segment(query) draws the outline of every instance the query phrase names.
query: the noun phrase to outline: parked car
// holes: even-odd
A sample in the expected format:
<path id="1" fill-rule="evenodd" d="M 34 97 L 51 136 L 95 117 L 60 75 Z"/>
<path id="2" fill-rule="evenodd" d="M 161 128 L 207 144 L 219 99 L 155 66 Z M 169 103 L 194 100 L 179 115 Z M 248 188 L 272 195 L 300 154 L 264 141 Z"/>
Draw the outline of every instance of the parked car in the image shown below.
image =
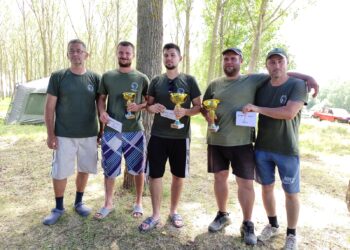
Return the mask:
<path id="1" fill-rule="evenodd" d="M 325 108 L 320 111 L 316 111 L 313 113 L 313 117 L 321 121 L 324 120 L 332 121 L 333 122 L 337 122 L 350 123 L 350 115 L 347 111 L 347 110 L 339 108 Z"/>

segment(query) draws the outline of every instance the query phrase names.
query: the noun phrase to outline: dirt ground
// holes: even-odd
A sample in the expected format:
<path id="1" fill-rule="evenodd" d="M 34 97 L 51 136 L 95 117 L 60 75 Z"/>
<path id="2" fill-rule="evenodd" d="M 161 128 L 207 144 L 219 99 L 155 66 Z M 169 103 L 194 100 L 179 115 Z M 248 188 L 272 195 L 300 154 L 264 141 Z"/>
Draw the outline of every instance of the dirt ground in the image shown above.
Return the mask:
<path id="1" fill-rule="evenodd" d="M 133 219 L 130 215 L 134 194 L 121 189 L 121 177 L 117 181 L 115 197 L 116 209 L 105 221 L 95 221 L 90 217 L 86 219 L 81 218 L 74 213 L 71 207 L 74 197 L 74 178 L 69 179 L 67 190 L 65 197 L 66 213 L 56 225 L 49 227 L 42 225 L 41 219 L 48 214 L 53 205 L 53 196 L 49 173 L 49 166 L 52 153 L 45 146 L 45 132 L 33 139 L 13 137 L 0 137 L 0 249 L 40 249 L 44 248 L 97 249 L 281 249 L 284 243 L 286 223 L 284 204 L 284 197 L 279 180 L 276 184 L 277 208 L 281 232 L 275 239 L 265 244 L 260 243 L 254 247 L 247 247 L 240 240 L 239 229 L 242 219 L 241 211 L 237 199 L 234 177 L 230 177 L 230 192 L 229 209 L 234 223 L 218 234 L 208 233 L 207 228 L 215 216 L 216 210 L 215 198 L 213 194 L 213 176 L 206 173 L 206 143 L 201 128 L 194 126 L 191 147 L 191 176 L 186 182 L 179 210 L 184 217 L 185 227 L 179 230 L 172 227 L 167 220 L 170 195 L 169 189 L 170 177 L 168 172 L 165 176 L 162 209 L 162 225 L 149 234 L 140 234 L 136 228 L 142 219 Z M 302 155 L 301 164 L 302 184 L 300 196 L 301 208 L 298 226 L 299 249 L 350 249 L 350 214 L 346 208 L 345 195 L 350 176 L 350 155 L 324 154 L 316 153 Z M 91 177 L 85 193 L 85 202 L 96 211 L 103 203 L 103 173 L 99 171 L 98 175 Z M 262 203 L 260 186 L 256 184 L 256 199 L 253 217 L 258 234 L 267 221 Z M 147 189 L 144 199 L 145 217 L 151 214 L 150 196 Z"/>

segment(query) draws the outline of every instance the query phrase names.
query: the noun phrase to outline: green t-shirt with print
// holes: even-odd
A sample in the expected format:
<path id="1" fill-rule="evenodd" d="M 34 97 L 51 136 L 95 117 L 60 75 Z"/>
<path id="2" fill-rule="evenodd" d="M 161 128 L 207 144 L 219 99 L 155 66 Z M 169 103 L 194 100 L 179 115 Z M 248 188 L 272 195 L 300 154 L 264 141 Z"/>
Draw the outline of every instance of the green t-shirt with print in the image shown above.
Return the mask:
<path id="1" fill-rule="evenodd" d="M 217 120 L 214 122 L 219 126 L 219 130 L 216 132 L 207 131 L 207 143 L 211 145 L 228 146 L 236 146 L 250 144 L 255 136 L 254 132 L 254 128 L 240 126 L 236 126 L 236 112 L 241 111 L 243 106 L 249 103 L 253 103 L 255 98 L 255 94 L 258 88 L 263 85 L 263 83 L 269 79 L 269 76 L 265 74 L 252 74 L 250 75 L 243 75 L 234 80 L 227 79 L 227 77 L 223 77 L 213 80 L 209 85 L 204 95 L 203 100 L 212 99 L 219 99 L 220 102 L 216 111 Z"/>
<path id="2" fill-rule="evenodd" d="M 299 155 L 298 144 L 298 129 L 300 124 L 301 114 L 300 110 L 292 120 L 276 119 L 260 114 L 258 124 L 258 133 L 257 140 L 255 145 L 256 149 L 287 155 Z M 273 108 L 285 106 L 288 101 L 299 101 L 305 103 L 307 102 L 307 92 L 305 82 L 299 79 L 290 77 L 286 82 L 279 86 L 273 86 L 269 83 L 265 85 L 257 91 L 256 100 L 256 106 L 269 107 Z"/>
<path id="3" fill-rule="evenodd" d="M 69 68 L 52 73 L 50 78 L 47 93 L 57 97 L 57 100 L 55 112 L 55 135 L 57 136 L 73 138 L 83 138 L 96 136 L 98 132 L 98 128 L 96 104 L 97 92 L 100 81 L 100 76 L 93 72 L 88 70 L 82 75 L 74 74 Z"/>
<path id="4" fill-rule="evenodd" d="M 148 95 L 154 97 L 154 103 L 159 103 L 165 106 L 169 110 L 174 110 L 175 104 L 171 102 L 170 97 L 171 92 L 183 92 L 188 94 L 185 102 L 181 106 L 187 109 L 191 108 L 192 100 L 200 96 L 201 93 L 196 80 L 193 76 L 181 73 L 174 79 L 170 80 L 165 73 L 164 74 L 157 76 L 151 80 L 150 86 L 148 90 Z M 184 127 L 180 129 L 175 129 L 170 127 L 174 120 L 163 117 L 159 114 L 155 114 L 151 132 L 151 136 L 152 135 L 163 138 L 174 139 L 184 139 L 190 137 L 190 117 L 185 116 L 180 119 L 180 122 L 184 124 Z"/>
<path id="5" fill-rule="evenodd" d="M 112 70 L 103 74 L 102 77 L 100 87 L 98 93 L 102 95 L 108 95 L 107 110 L 108 115 L 112 118 L 122 123 L 122 132 L 128 132 L 139 131 L 144 130 L 142 120 L 141 112 L 134 112 L 135 116 L 135 119 L 128 119 L 125 117 L 126 111 L 126 101 L 123 97 L 122 92 L 135 92 L 136 94 L 134 102 L 137 104 L 141 104 L 144 100 L 144 96 L 146 95 L 149 81 L 146 75 L 136 70 L 132 70 L 131 72 L 127 73 L 123 73 L 117 70 Z M 104 126 L 106 130 L 112 130 L 108 126 Z"/>

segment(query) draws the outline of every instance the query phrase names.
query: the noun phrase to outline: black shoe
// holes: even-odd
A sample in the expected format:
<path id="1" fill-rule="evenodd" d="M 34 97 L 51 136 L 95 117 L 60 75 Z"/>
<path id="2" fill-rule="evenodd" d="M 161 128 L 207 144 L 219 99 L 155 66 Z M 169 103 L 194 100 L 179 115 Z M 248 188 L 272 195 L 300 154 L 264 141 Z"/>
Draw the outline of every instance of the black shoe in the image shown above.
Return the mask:
<path id="1" fill-rule="evenodd" d="M 230 217 L 229 218 L 229 213 L 221 214 L 218 211 L 217 215 L 214 220 L 209 226 L 208 229 L 211 232 L 216 232 L 221 230 L 228 225 L 232 223 Z"/>

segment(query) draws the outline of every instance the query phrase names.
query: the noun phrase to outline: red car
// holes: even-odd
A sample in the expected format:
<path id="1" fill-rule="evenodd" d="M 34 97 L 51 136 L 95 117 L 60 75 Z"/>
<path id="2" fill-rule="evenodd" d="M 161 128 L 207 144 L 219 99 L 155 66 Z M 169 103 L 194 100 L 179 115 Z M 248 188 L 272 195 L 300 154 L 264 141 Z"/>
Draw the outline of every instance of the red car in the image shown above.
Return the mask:
<path id="1" fill-rule="evenodd" d="M 324 120 L 335 122 L 350 123 L 350 115 L 345 109 L 337 108 L 325 108 L 320 111 L 318 111 L 314 112 L 313 117 L 321 121 Z"/>

